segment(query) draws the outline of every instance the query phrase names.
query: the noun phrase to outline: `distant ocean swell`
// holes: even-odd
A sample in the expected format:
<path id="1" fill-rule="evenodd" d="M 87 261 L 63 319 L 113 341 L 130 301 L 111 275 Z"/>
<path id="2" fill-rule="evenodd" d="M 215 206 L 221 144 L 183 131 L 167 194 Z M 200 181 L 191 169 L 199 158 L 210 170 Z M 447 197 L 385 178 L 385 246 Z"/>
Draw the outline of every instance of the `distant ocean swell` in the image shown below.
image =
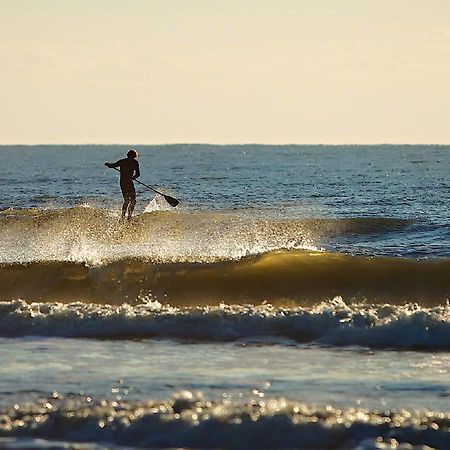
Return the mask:
<path id="1" fill-rule="evenodd" d="M 149 301 L 135 305 L 124 304 L 120 306 L 75 303 L 71 304 L 53 303 L 27 303 L 23 301 L 0 302 L 0 333 L 1 337 L 40 336 L 82 337 L 109 339 L 140 339 L 151 338 L 218 342 L 239 341 L 249 343 L 291 345 L 295 343 L 311 343 L 330 346 L 363 346 L 378 348 L 436 350 L 450 350 L 450 304 L 428 308 L 414 304 L 402 305 L 347 305 L 340 297 L 313 307 L 279 308 L 267 304 L 256 306 L 225 305 L 202 307 L 177 308 L 154 301 Z"/>
<path id="2" fill-rule="evenodd" d="M 282 399 L 252 398 L 238 403 L 228 398 L 221 401 L 211 401 L 203 399 L 200 393 L 181 392 L 166 400 L 132 401 L 119 400 L 115 401 L 97 400 L 87 396 L 62 396 L 57 393 L 39 402 L 15 405 L 0 412 L 0 438 L 12 437 L 98 443 L 150 448 L 217 448 L 234 450 L 255 449 L 305 449 L 338 448 L 367 450 L 372 449 L 422 449 L 426 448 L 445 449 L 450 448 L 450 415 L 446 413 L 420 412 L 407 410 L 383 411 L 354 408 L 338 409 L 331 407 L 319 408 Z"/>
<path id="3" fill-rule="evenodd" d="M 398 258 L 353 256 L 335 253 L 295 250 L 280 250 L 236 260 L 220 261 L 209 263 L 156 263 L 142 258 L 128 257 L 92 266 L 77 262 L 55 261 L 6 264 L 0 264 L 0 300 L 62 301 L 67 302 L 78 301 L 119 304 L 125 301 L 132 302 L 140 296 L 151 294 L 160 301 L 167 301 L 174 305 L 198 305 L 217 304 L 223 301 L 229 303 L 259 303 L 265 301 L 280 304 L 311 304 L 340 295 L 347 299 L 365 300 L 375 302 L 401 303 L 414 301 L 424 305 L 443 304 L 450 295 L 450 259 L 417 260 Z"/>

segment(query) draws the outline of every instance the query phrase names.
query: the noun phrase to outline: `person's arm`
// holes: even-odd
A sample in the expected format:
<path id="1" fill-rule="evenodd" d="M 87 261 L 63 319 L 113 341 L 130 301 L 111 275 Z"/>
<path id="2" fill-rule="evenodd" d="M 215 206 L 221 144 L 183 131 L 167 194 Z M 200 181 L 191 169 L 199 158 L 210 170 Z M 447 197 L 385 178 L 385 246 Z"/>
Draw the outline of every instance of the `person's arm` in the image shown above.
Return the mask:
<path id="1" fill-rule="evenodd" d="M 115 163 L 111 163 L 105 162 L 105 166 L 109 167 L 110 168 L 115 168 L 120 167 L 121 160 L 117 161 Z"/>
<path id="2" fill-rule="evenodd" d="M 133 177 L 133 179 L 135 179 L 139 178 L 140 174 L 140 170 L 138 161 L 136 161 L 135 173 Z"/>

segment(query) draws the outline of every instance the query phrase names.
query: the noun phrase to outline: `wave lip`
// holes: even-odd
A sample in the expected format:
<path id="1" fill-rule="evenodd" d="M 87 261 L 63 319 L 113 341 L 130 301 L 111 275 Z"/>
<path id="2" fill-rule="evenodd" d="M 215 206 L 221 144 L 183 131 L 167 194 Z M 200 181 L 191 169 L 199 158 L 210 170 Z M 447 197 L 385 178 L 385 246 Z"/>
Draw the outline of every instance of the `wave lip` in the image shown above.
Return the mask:
<path id="1" fill-rule="evenodd" d="M 93 442 L 107 442 L 118 445 L 130 445 L 149 448 L 220 448 L 234 450 L 253 448 L 267 449 L 284 448 L 312 449 L 317 448 L 347 448 L 351 449 L 396 448 L 402 444 L 443 449 L 450 447 L 450 414 L 437 412 L 397 411 L 375 411 L 359 408 L 336 409 L 331 407 L 319 408 L 282 399 L 249 399 L 241 404 L 227 398 L 221 401 L 209 401 L 202 398 L 201 394 L 184 391 L 164 400 L 134 401 L 121 401 L 95 400 L 90 397 L 74 396 L 65 397 L 56 393 L 43 401 L 15 406 L 1 412 L 0 437 L 37 437 L 48 439 Z"/>
<path id="2" fill-rule="evenodd" d="M 258 338 L 260 344 L 276 342 L 282 346 L 284 341 L 290 346 L 293 340 L 298 343 L 313 343 L 330 346 L 364 346 L 374 348 L 437 350 L 450 350 L 450 304 L 427 308 L 415 304 L 401 305 L 347 305 L 340 297 L 313 307 L 302 307 L 288 308 L 269 305 L 224 305 L 203 307 L 177 308 L 154 301 L 133 305 L 126 304 L 119 306 L 76 303 L 72 304 L 52 303 L 0 302 L 0 335 L 4 337 L 37 336 L 53 336 L 77 338 L 126 339 L 140 339 L 151 338 L 195 341 L 228 342 Z"/>

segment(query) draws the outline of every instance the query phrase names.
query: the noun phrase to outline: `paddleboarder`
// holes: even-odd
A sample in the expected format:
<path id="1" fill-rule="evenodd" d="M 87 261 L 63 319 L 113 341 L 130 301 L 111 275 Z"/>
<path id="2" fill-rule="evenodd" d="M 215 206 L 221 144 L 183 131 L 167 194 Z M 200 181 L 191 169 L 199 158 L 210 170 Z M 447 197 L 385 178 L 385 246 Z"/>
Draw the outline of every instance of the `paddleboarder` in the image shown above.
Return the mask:
<path id="1" fill-rule="evenodd" d="M 105 162 L 105 166 L 116 169 L 119 168 L 120 172 L 120 185 L 123 197 L 122 216 L 122 221 L 126 218 L 130 220 L 136 204 L 136 193 L 133 181 L 137 179 L 140 175 L 139 163 L 136 159 L 138 156 L 138 152 L 132 148 L 127 154 L 127 158 L 122 159 L 114 163 Z"/>

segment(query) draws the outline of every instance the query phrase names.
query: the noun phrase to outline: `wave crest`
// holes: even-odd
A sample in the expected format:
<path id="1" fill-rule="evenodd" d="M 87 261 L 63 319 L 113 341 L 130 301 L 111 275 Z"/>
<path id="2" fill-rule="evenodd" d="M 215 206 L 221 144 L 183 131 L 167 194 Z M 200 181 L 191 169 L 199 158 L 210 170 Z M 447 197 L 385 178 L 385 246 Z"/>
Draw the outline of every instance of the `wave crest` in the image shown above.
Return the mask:
<path id="1" fill-rule="evenodd" d="M 13 337 L 29 335 L 120 339 L 166 338 L 193 341 L 214 341 L 219 342 L 255 339 L 261 343 L 311 343 L 336 346 L 363 346 L 378 348 L 450 350 L 450 304 L 426 309 L 415 304 L 399 306 L 393 305 L 347 305 L 340 297 L 331 301 L 312 307 L 283 308 L 270 305 L 225 305 L 189 308 L 177 308 L 152 301 L 134 305 L 125 304 L 120 306 L 75 303 L 66 305 L 59 303 L 27 303 L 23 301 L 0 302 L 0 336 Z"/>
<path id="2" fill-rule="evenodd" d="M 401 303 L 415 301 L 423 305 L 440 304 L 450 297 L 450 259 L 423 260 L 419 261 L 399 258 L 350 256 L 336 253 L 279 250 L 245 258 L 211 263 L 158 263 L 142 258 L 125 258 L 94 267 L 74 262 L 34 262 L 27 264 L 0 264 L 0 298 L 4 300 L 22 299 L 40 301 L 78 301 L 119 304 L 133 301 L 140 296 L 151 293 L 154 298 L 177 305 L 196 305 L 217 304 L 223 301 L 230 303 L 257 303 L 265 301 L 276 303 L 312 304 L 340 295 L 348 299 L 364 299 L 374 302 Z"/>
<path id="3" fill-rule="evenodd" d="M 239 259 L 245 256 L 259 254 L 278 249 L 315 249 L 319 240 L 328 236 L 381 233 L 401 230 L 409 225 L 411 221 L 389 218 L 307 219 L 264 219 L 231 212 L 170 212 L 160 211 L 138 215 L 128 224 L 119 224 L 118 213 L 87 206 L 50 210 L 8 210 L 0 213 L 0 246 L 2 250 L 0 261 L 6 263 L 42 261 L 71 261 L 96 265 L 115 259 L 143 257 L 161 262 L 213 262 L 221 260 Z"/>

